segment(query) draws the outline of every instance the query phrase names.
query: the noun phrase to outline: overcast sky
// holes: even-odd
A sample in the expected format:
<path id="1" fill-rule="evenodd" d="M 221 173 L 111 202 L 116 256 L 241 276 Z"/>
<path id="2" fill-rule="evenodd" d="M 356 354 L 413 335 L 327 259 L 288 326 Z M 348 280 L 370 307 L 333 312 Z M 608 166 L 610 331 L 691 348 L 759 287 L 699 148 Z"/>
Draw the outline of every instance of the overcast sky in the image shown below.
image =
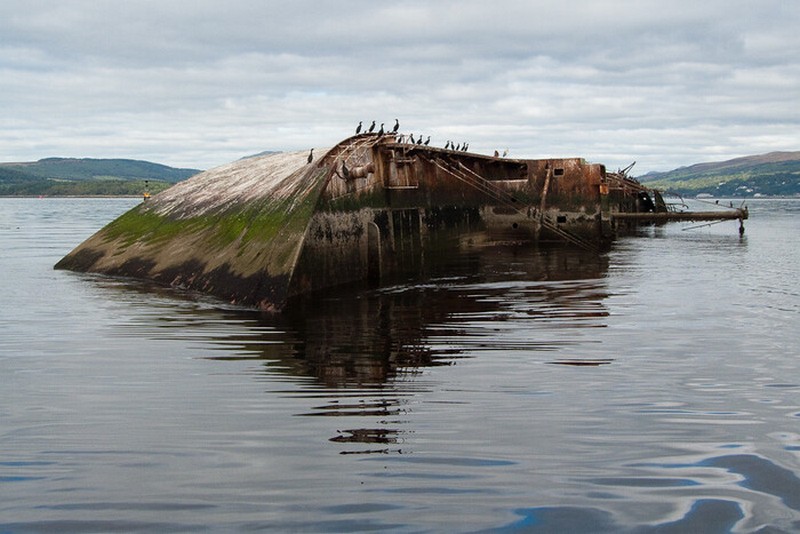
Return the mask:
<path id="1" fill-rule="evenodd" d="M 616 169 L 637 160 L 634 175 L 701 162 L 780 150 L 800 150 L 800 2 L 796 0 L 647 0 L 393 1 L 95 0 L 2 0 L 0 7 L 0 162 L 29 161 L 51 156 L 142 159 L 180 167 L 209 168 L 264 150 L 297 150 L 329 146 L 352 134 L 358 121 L 401 122 L 401 132 L 431 135 L 433 145 L 468 141 L 472 151 L 487 153 L 508 148 L 516 157 L 583 157 Z"/>

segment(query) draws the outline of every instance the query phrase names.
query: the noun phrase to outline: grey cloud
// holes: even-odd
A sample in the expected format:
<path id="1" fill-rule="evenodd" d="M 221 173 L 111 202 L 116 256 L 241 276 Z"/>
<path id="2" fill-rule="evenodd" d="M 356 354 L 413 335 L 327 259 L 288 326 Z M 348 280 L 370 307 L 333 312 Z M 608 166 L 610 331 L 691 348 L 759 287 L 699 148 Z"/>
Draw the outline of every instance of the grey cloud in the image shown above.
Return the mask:
<path id="1" fill-rule="evenodd" d="M 638 159 L 638 171 L 661 170 L 695 162 L 778 149 L 798 149 L 796 87 L 800 86 L 799 38 L 800 5 L 793 2 L 708 1 L 704 2 L 596 1 L 422 2 L 273 2 L 67 1 L 6 1 L 0 7 L 0 117 L 6 126 L 0 133 L 0 160 L 35 159 L 52 155 L 137 157 L 182 166 L 210 166 L 266 149 L 293 149 L 329 145 L 350 134 L 357 120 L 401 120 L 405 128 L 433 135 L 436 142 L 469 140 L 473 149 L 488 151 L 508 147 L 518 156 L 579 155 L 617 167 Z"/>

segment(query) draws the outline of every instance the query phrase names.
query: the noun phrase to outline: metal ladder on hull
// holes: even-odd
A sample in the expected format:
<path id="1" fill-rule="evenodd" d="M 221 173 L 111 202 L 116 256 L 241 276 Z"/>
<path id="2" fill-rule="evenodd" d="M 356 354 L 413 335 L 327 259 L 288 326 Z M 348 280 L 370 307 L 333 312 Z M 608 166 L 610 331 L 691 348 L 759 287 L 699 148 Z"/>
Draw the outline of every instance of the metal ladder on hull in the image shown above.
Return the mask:
<path id="1" fill-rule="evenodd" d="M 457 167 L 439 158 L 434 159 L 424 158 L 428 161 L 451 176 L 485 194 L 502 205 L 526 217 L 530 217 L 528 211 L 518 207 L 512 194 L 505 190 L 496 186 L 459 162 Z M 599 246 L 583 238 L 565 230 L 545 219 L 544 213 L 540 213 L 539 224 L 544 228 L 564 240 L 589 251 L 599 252 Z"/>

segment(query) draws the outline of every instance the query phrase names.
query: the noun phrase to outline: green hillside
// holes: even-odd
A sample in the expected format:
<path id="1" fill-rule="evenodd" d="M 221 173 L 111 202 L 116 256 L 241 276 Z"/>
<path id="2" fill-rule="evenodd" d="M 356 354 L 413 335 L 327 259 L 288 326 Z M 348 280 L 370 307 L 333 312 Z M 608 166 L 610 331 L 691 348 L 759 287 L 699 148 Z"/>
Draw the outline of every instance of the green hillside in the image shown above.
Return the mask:
<path id="1" fill-rule="evenodd" d="M 738 158 L 721 162 L 701 163 L 661 173 L 650 173 L 637 178 L 649 187 L 677 193 L 688 196 L 702 194 L 706 194 L 719 197 L 785 196 L 800 196 L 800 152 L 773 152 L 766 154 Z"/>
<path id="2" fill-rule="evenodd" d="M 196 169 L 181 169 L 145 161 L 122 159 L 101 159 L 47 158 L 35 162 L 15 163 L 0 163 L 0 195 L 139 195 L 146 189 L 154 193 L 164 189 L 175 183 L 186 179 L 200 171 Z"/>

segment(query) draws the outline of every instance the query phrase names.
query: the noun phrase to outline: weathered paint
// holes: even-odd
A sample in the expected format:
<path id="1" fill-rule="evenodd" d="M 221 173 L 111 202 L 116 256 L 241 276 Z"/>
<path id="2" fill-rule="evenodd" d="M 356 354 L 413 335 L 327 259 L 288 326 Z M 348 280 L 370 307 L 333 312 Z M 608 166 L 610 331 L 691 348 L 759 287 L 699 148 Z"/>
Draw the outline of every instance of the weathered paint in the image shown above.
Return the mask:
<path id="1" fill-rule="evenodd" d="M 307 152 L 266 156 L 244 160 L 208 171 L 172 187 L 127 212 L 80 245 L 57 264 L 56 268 L 143 278 L 216 295 L 235 303 L 271 309 L 281 307 L 287 298 L 290 279 L 301 250 L 306 227 L 313 213 L 319 194 L 326 182 L 326 166 L 314 163 L 306 164 Z"/>
<path id="2" fill-rule="evenodd" d="M 507 159 L 397 142 L 397 137 L 368 134 L 348 138 L 329 150 L 316 150 L 320 156 L 309 164 L 306 151 L 245 159 L 207 171 L 154 196 L 110 223 L 60 261 L 56 268 L 141 278 L 212 294 L 238 304 L 279 311 L 292 296 L 365 279 L 384 279 L 396 273 L 423 273 L 443 257 L 468 247 L 551 239 L 568 241 L 594 250 L 613 237 L 614 226 L 623 219 L 614 215 L 640 211 L 644 187 L 622 175 L 607 174 L 603 165 L 588 163 L 579 158 L 532 160 Z"/>

